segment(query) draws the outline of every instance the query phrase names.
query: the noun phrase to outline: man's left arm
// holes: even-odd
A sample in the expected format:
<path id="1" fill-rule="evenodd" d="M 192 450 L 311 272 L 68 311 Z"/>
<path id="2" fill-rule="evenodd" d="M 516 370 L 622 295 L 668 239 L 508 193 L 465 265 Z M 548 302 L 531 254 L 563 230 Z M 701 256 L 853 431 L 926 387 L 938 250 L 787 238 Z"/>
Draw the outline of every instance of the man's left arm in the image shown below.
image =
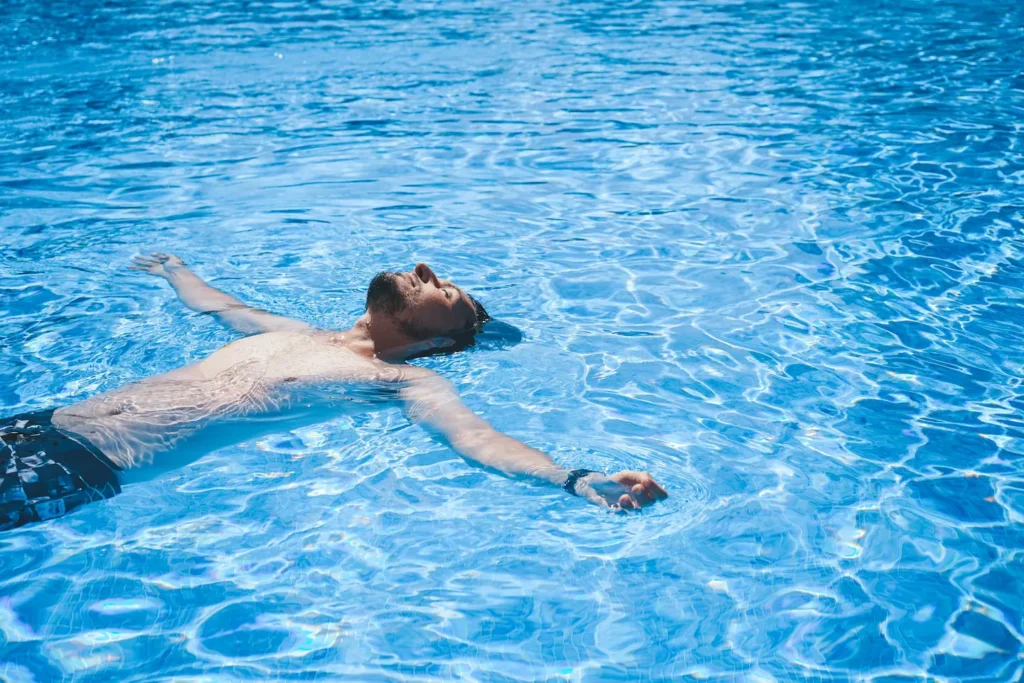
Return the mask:
<path id="1" fill-rule="evenodd" d="M 617 510 L 638 509 L 668 497 L 666 492 L 647 472 L 623 471 L 606 476 L 600 473 L 566 469 L 556 464 L 548 455 L 496 430 L 487 422 L 466 407 L 450 383 L 429 370 L 416 368 L 401 393 L 407 415 L 445 440 L 467 460 L 510 476 L 526 477 L 537 482 L 557 486 L 601 506 Z"/>

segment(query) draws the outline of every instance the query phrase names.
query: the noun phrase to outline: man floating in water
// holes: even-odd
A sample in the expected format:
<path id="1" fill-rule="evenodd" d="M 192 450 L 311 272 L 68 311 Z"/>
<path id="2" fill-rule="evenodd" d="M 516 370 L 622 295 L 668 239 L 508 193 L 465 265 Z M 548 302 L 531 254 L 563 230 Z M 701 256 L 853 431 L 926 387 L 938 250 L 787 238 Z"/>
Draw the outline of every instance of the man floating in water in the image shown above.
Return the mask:
<path id="1" fill-rule="evenodd" d="M 366 311 L 347 332 L 321 330 L 300 321 L 257 310 L 206 284 L 173 254 L 135 258 L 134 268 L 168 280 L 185 305 L 247 336 L 223 346 L 204 360 L 115 389 L 66 407 L 0 419 L 0 530 L 63 515 L 80 505 L 117 495 L 122 485 L 142 481 L 188 463 L 213 450 L 268 434 L 329 420 L 342 410 L 367 409 L 399 398 L 408 416 L 448 442 L 464 458 L 485 468 L 562 488 L 568 493 L 613 510 L 637 510 L 666 497 L 666 491 L 645 472 L 623 471 L 608 476 L 588 470 L 561 468 L 545 454 L 499 432 L 465 406 L 448 382 L 428 369 L 403 363 L 411 357 L 467 346 L 490 320 L 482 305 L 450 281 L 441 280 L 422 262 L 412 272 L 377 274 L 367 290 Z"/>

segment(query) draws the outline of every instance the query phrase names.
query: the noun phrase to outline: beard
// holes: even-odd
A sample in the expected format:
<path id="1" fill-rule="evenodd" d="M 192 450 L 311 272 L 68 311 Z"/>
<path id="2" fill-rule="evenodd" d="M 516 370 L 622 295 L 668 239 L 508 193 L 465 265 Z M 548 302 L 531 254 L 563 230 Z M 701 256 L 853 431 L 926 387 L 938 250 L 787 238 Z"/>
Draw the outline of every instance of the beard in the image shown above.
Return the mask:
<path id="1" fill-rule="evenodd" d="M 424 340 L 438 336 L 438 332 L 426 326 L 408 320 L 404 320 L 398 315 L 406 309 L 409 302 L 402 294 L 399 288 L 399 274 L 385 271 L 377 274 L 371 281 L 367 291 L 366 302 L 366 310 L 374 314 L 383 316 L 391 319 L 405 335 L 415 340 Z"/>
<path id="2" fill-rule="evenodd" d="M 367 291 L 366 300 L 366 310 L 391 316 L 396 314 L 404 308 L 406 303 L 399 289 L 397 274 L 385 271 L 379 273 L 372 279 Z"/>

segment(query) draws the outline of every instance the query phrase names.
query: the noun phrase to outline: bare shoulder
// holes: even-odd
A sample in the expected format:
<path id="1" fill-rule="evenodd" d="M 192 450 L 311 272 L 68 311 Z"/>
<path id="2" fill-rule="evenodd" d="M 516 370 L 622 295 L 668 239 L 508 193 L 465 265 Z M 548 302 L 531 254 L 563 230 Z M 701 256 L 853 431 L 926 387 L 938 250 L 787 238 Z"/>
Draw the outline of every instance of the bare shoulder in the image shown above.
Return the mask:
<path id="1" fill-rule="evenodd" d="M 350 381 L 394 384 L 404 387 L 434 382 L 445 382 L 435 372 L 419 366 L 389 362 L 371 355 L 373 349 L 361 348 L 359 341 L 353 343 L 346 339 L 344 333 L 319 330 L 313 330 L 308 333 L 308 338 L 313 339 L 326 350 L 331 358 L 332 374 Z"/>
<path id="2" fill-rule="evenodd" d="M 407 384 L 438 376 L 430 370 L 416 366 L 399 363 L 388 362 L 372 355 L 372 348 L 361 348 L 359 343 L 350 343 L 343 333 L 318 330 L 310 333 L 310 337 L 315 339 L 325 347 L 331 349 L 337 360 L 339 370 L 354 380 L 400 384 Z"/>

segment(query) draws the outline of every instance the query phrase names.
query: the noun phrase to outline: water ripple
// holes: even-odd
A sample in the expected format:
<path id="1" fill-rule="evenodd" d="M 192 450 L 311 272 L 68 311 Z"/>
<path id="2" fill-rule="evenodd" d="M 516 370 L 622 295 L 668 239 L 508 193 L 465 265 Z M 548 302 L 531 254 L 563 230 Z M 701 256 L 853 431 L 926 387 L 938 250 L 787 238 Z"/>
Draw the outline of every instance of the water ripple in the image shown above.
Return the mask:
<path id="1" fill-rule="evenodd" d="M 651 469 L 674 494 L 661 506 L 627 518 L 610 516 L 564 496 L 476 471 L 392 411 L 360 416 L 231 448 L 71 516 L 0 537 L 0 676 L 6 680 L 306 679 L 407 680 L 1020 680 L 1024 639 L 1024 367 L 1020 303 L 1024 291 L 1023 8 L 1015 2 L 671 2 L 437 3 L 7 1 L 0 11 L 0 403 L 8 413 L 64 403 L 197 359 L 232 337 L 204 317 L 189 315 L 163 288 L 124 269 L 136 251 L 176 251 L 216 284 L 261 307 L 333 327 L 351 322 L 372 274 L 425 259 L 481 297 L 492 311 L 523 329 L 527 341 L 511 350 L 426 360 L 454 381 L 471 405 L 501 429 L 575 467 Z"/>

